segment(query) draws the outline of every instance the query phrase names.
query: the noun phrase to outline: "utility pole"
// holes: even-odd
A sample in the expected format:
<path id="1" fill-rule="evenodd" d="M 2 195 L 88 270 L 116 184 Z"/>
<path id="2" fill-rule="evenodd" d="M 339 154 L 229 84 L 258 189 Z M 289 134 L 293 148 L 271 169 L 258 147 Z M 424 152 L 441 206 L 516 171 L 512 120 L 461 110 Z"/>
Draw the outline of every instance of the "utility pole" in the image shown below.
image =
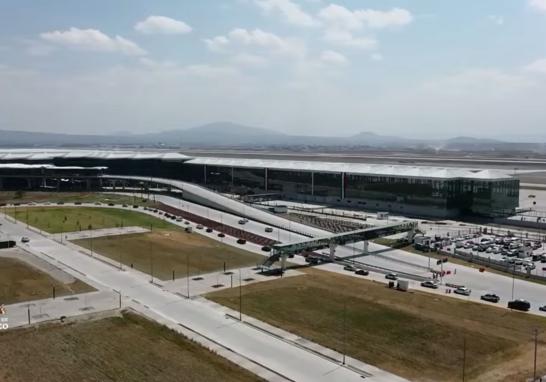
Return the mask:
<path id="1" fill-rule="evenodd" d="M 536 381 L 537 377 L 536 375 L 537 373 L 537 354 L 538 334 L 538 329 L 535 328 L 534 333 L 534 360 L 533 377 L 533 381 Z"/>
<path id="2" fill-rule="evenodd" d="M 463 355 L 462 372 L 462 380 L 463 382 L 465 381 L 465 377 L 466 359 L 466 337 L 463 337 Z"/>
<path id="3" fill-rule="evenodd" d="M 242 282 L 241 273 L 241 269 L 239 269 L 239 320 L 242 321 Z"/>
<path id="4" fill-rule="evenodd" d="M 515 263 L 513 264 L 512 281 L 512 290 L 511 299 L 513 302 L 514 298 L 515 282 Z"/>
<path id="5" fill-rule="evenodd" d="M 344 302 L 343 315 L 343 357 L 342 364 L 345 365 L 346 363 L 347 343 L 347 335 L 346 330 L 347 332 L 346 323 L 346 316 L 347 310 L 346 301 Z"/>
<path id="6" fill-rule="evenodd" d="M 187 297 L 189 300 L 190 296 L 190 282 L 189 265 L 189 254 L 187 254 L 186 257 L 186 267 L 187 291 Z"/>

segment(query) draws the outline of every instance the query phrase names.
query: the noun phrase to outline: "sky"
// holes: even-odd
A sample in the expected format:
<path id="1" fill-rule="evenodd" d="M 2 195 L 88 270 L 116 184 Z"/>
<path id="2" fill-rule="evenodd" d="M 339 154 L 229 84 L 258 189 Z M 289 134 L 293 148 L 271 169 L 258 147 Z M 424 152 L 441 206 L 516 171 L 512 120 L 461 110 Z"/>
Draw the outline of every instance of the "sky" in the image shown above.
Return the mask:
<path id="1" fill-rule="evenodd" d="M 84 1 L 62 0 L 0 0 L 0 129 L 92 134 L 143 133 L 191 127 L 218 121 L 227 121 L 299 135 L 348 136 L 362 132 L 422 138 L 445 138 L 464 135 L 522 141 L 546 141 L 546 0 L 333 0 L 102 0 Z"/>

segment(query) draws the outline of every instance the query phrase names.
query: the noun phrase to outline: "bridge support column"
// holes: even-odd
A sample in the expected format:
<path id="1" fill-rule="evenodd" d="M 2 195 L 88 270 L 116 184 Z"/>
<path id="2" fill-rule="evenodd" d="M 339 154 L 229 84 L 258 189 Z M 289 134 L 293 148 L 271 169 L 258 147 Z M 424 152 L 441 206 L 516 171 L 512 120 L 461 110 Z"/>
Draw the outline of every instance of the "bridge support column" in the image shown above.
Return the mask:
<path id="1" fill-rule="evenodd" d="M 364 253 L 368 253 L 369 243 L 369 241 L 364 241 L 363 244 L 363 251 Z"/>
<path id="2" fill-rule="evenodd" d="M 281 272 L 284 273 L 286 268 L 286 265 L 287 255 L 282 255 L 281 258 Z"/>
<path id="3" fill-rule="evenodd" d="M 330 258 L 332 261 L 335 260 L 335 256 L 336 250 L 337 245 L 334 243 L 330 243 L 329 246 L 330 254 Z"/>
<path id="4" fill-rule="evenodd" d="M 0 178 L 0 190 L 3 189 L 3 178 Z"/>

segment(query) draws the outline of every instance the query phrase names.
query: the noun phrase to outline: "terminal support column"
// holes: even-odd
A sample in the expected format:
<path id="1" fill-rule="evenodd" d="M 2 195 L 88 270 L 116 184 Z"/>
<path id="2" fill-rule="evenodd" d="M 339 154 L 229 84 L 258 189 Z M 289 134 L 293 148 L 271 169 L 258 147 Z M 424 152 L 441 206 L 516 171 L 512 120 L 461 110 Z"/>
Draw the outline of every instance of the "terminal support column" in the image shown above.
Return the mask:
<path id="1" fill-rule="evenodd" d="M 335 260 L 335 256 L 337 244 L 336 244 L 332 242 L 329 245 L 330 254 L 330 258 L 332 261 Z"/>
<path id="2" fill-rule="evenodd" d="M 364 253 L 368 253 L 369 242 L 368 241 L 364 241 L 363 244 L 363 251 Z"/>
<path id="3" fill-rule="evenodd" d="M 341 199 L 343 200 L 345 197 L 345 173 L 341 173 Z"/>
<path id="4" fill-rule="evenodd" d="M 286 268 L 286 264 L 287 256 L 288 255 L 284 254 L 282 255 L 281 256 L 281 270 L 284 274 L 284 272 Z"/>
<path id="5" fill-rule="evenodd" d="M 268 192 L 268 168 L 265 168 L 265 175 L 264 180 L 265 178 L 264 182 L 265 180 L 264 188 L 265 192 Z"/>

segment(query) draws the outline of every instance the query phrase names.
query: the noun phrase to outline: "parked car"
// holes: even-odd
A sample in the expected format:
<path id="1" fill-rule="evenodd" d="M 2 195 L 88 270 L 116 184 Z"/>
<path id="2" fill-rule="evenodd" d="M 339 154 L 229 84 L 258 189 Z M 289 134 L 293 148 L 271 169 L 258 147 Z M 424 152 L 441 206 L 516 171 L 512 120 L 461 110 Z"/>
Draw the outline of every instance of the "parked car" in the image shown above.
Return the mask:
<path id="1" fill-rule="evenodd" d="M 206 232 L 210 233 L 213 232 L 213 229 L 209 227 L 207 227 L 206 230 Z"/>
<path id="2" fill-rule="evenodd" d="M 541 311 L 546 312 L 546 305 L 542 305 L 544 306 L 540 306 L 539 309 Z"/>
<path id="3" fill-rule="evenodd" d="M 356 268 L 352 265 L 345 265 L 343 269 L 347 271 L 355 272 L 356 270 Z"/>
<path id="4" fill-rule="evenodd" d="M 469 296 L 471 294 L 471 290 L 469 288 L 465 287 L 459 287 L 455 289 L 454 292 L 456 294 L 467 296 Z"/>
<path id="5" fill-rule="evenodd" d="M 244 225 L 245 224 L 248 222 L 248 219 L 240 219 L 238 222 L 238 224 Z"/>
<path id="6" fill-rule="evenodd" d="M 237 241 L 238 244 L 246 244 L 246 240 L 241 238 L 240 237 Z"/>
<path id="7" fill-rule="evenodd" d="M 203 229 L 204 228 L 203 225 L 199 224 L 196 226 L 196 229 Z"/>
<path id="8" fill-rule="evenodd" d="M 21 240 L 22 243 L 27 243 L 31 240 L 27 237 L 22 237 Z"/>
<path id="9" fill-rule="evenodd" d="M 501 298 L 497 295 L 493 293 L 487 293 L 481 296 L 481 300 L 482 300 L 494 303 L 498 303 L 500 299 Z"/>
<path id="10" fill-rule="evenodd" d="M 273 228 L 271 227 L 266 227 L 265 230 L 265 232 L 269 233 L 273 232 Z"/>
<path id="11" fill-rule="evenodd" d="M 369 275 L 369 271 L 364 269 L 357 269 L 355 272 L 355 274 L 364 276 L 368 276 Z"/>
<path id="12" fill-rule="evenodd" d="M 435 289 L 438 289 L 438 285 L 434 282 L 430 280 L 426 280 L 426 281 L 421 282 L 421 286 L 423 287 Z"/>
<path id="13" fill-rule="evenodd" d="M 531 304 L 527 301 L 522 299 L 516 299 L 518 300 L 509 301 L 508 304 L 508 308 L 511 309 L 523 311 L 527 311 L 531 308 Z"/>
<path id="14" fill-rule="evenodd" d="M 225 237 L 225 234 L 221 232 L 220 233 L 219 232 L 217 236 L 223 238 Z"/>
<path id="15" fill-rule="evenodd" d="M 385 278 L 391 280 L 396 280 L 398 279 L 398 275 L 395 273 L 389 273 L 385 275 Z"/>
<path id="16" fill-rule="evenodd" d="M 262 248 L 262 251 L 267 252 L 271 252 L 271 247 L 269 247 L 266 245 L 265 244 Z"/>

